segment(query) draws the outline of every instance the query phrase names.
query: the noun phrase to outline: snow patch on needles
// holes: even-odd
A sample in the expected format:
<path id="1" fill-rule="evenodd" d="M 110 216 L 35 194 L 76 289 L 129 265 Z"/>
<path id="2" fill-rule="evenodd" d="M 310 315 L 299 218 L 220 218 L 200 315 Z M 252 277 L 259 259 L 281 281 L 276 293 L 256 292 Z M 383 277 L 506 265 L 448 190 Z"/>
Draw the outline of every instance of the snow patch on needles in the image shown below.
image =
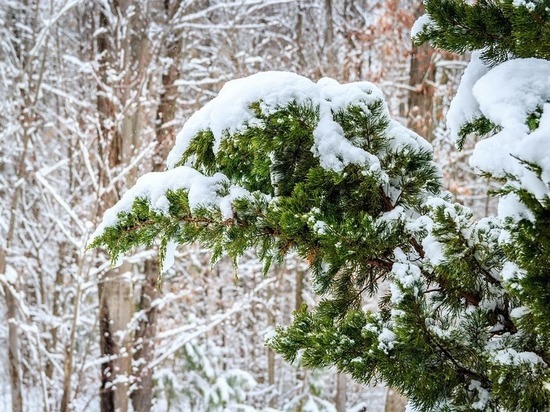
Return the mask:
<path id="1" fill-rule="evenodd" d="M 397 339 L 397 338 L 394 332 L 389 329 L 384 327 L 380 333 L 378 337 L 379 344 L 378 347 L 379 349 L 384 351 L 385 353 L 389 353 L 393 348 Z"/>
<path id="2" fill-rule="evenodd" d="M 541 3 L 541 1 L 539 0 L 513 0 L 512 4 L 516 7 L 519 8 L 519 7 L 523 7 L 527 8 L 531 12 L 535 10 L 537 5 Z"/>
<path id="3" fill-rule="evenodd" d="M 348 164 L 368 165 L 371 172 L 379 172 L 381 169 L 378 157 L 355 145 L 345 137 L 343 129 L 334 119 L 333 114 L 354 104 L 367 112 L 370 104 L 379 101 L 383 103 L 383 111 L 390 117 L 382 92 L 371 83 L 363 82 L 340 84 L 332 79 L 324 78 L 315 83 L 305 77 L 289 72 L 265 72 L 229 82 L 222 88 L 218 95 L 190 118 L 176 138 L 176 143 L 167 160 L 168 167 L 172 168 L 177 164 L 195 136 L 201 131 L 210 130 L 214 137 L 214 152 L 219 149 L 221 141 L 227 136 L 251 126 L 261 126 L 261 120 L 257 118 L 251 105 L 259 101 L 263 114 L 268 115 L 290 103 L 311 105 L 318 110 L 319 120 L 317 126 L 313 132 L 314 142 L 311 151 L 318 157 L 322 168 L 339 172 Z M 420 146 L 431 150 L 429 144 L 418 136 L 404 128 L 400 128 L 397 122 L 391 121 L 389 130 L 393 130 L 390 135 L 396 145 L 401 146 L 405 143 L 416 147 Z"/>
<path id="4" fill-rule="evenodd" d="M 478 410 L 486 410 L 488 405 L 492 398 L 491 394 L 487 389 L 483 388 L 480 382 L 476 380 L 471 380 L 468 390 L 472 391 L 476 391 L 478 396 L 478 400 L 471 405 L 473 409 Z"/>
<path id="5" fill-rule="evenodd" d="M 163 214 L 168 214 L 169 203 L 165 193 L 169 190 L 175 190 L 184 189 L 188 191 L 189 206 L 192 211 L 202 207 L 216 207 L 220 209 L 223 219 L 229 219 L 233 217 L 231 205 L 234 200 L 248 196 L 249 192 L 243 188 L 233 185 L 229 186 L 229 181 L 223 173 L 217 173 L 212 176 L 206 176 L 192 168 L 183 166 L 162 172 L 151 172 L 139 178 L 135 185 L 112 207 L 106 211 L 102 221 L 92 236 L 92 241 L 103 234 L 105 228 L 117 225 L 119 213 L 131 211 L 134 201 L 139 198 L 147 199 L 153 210 Z M 167 256 L 168 261 L 164 263 L 170 263 L 171 256 Z M 227 191 L 226 195 L 220 195 L 222 191 Z"/>
<path id="6" fill-rule="evenodd" d="M 542 358 L 533 352 L 519 352 L 512 348 L 506 348 L 504 349 L 498 350 L 493 353 L 493 361 L 498 364 L 519 366 L 520 365 L 525 364 L 529 365 L 533 367 L 537 365 L 547 365 Z"/>
<path id="7" fill-rule="evenodd" d="M 459 138 L 459 133 L 461 128 L 467 123 L 478 118 L 482 115 L 479 104 L 473 94 L 472 90 L 477 81 L 490 70 L 480 59 L 480 50 L 472 53 L 471 60 L 463 74 L 456 96 L 453 98 L 447 114 L 447 124 L 451 133 L 451 136 L 456 142 Z"/>
<path id="8" fill-rule="evenodd" d="M 498 132 L 492 136 L 477 143 L 469 164 L 476 169 L 489 173 L 495 177 L 514 176 L 517 181 L 508 183 L 524 188 L 538 199 L 547 198 L 549 194 L 550 174 L 550 101 L 550 61 L 533 58 L 511 60 L 503 63 L 490 70 L 479 60 L 479 53 L 475 53 L 464 75 L 457 96 L 453 101 L 448 118 L 452 133 L 457 138 L 460 128 L 470 121 L 484 116 L 498 127 Z M 525 208 L 511 195 L 501 202 L 499 217 L 517 219 L 526 218 L 532 220 Z"/>
<path id="9" fill-rule="evenodd" d="M 433 25 L 433 22 L 429 16 L 430 15 L 424 14 L 416 20 L 411 29 L 411 38 L 414 40 L 420 33 L 424 31 L 427 26 Z"/>
<path id="10" fill-rule="evenodd" d="M 550 61 L 532 58 L 527 59 L 517 59 L 506 62 L 494 68 L 477 82 L 473 89 L 473 93 L 480 106 L 480 110 L 491 120 L 505 128 L 511 128 L 520 131 L 527 132 L 528 128 L 525 123 L 527 116 L 550 99 Z"/>

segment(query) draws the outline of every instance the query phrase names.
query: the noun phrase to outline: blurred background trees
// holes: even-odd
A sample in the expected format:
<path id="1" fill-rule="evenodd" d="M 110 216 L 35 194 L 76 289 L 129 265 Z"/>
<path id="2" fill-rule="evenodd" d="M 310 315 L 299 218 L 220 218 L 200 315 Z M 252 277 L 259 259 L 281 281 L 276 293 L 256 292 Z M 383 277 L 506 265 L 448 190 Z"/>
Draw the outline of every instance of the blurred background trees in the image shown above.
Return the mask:
<path id="1" fill-rule="evenodd" d="M 493 207 L 484 194 L 488 182 L 474 178 L 463 159 L 468 152 L 457 153 L 444 126 L 444 115 L 465 65 L 461 58 L 411 46 L 410 27 L 423 10 L 420 0 L 230 0 L 5 0 L 0 3 L 0 254 L 1 311 L 5 321 L 0 325 L 0 360 L 9 373 L 0 378 L 0 410 L 116 410 L 265 410 L 385 410 L 386 388 L 364 388 L 331 371 L 313 373 L 284 363 L 262 344 L 265 335 L 271 333 L 274 324 L 289 323 L 291 311 L 312 299 L 304 264 L 294 257 L 265 276 L 252 253 L 242 264 L 237 277 L 229 261 L 210 268 L 207 253 L 196 246 L 179 250 L 176 266 L 159 278 L 156 254 L 146 251 L 112 269 L 105 254 L 84 250 L 89 236 L 102 214 L 143 172 L 163 169 L 168 148 L 187 117 L 215 95 L 224 82 L 262 70 L 288 70 L 316 79 L 328 76 L 343 82 L 367 80 L 379 85 L 387 95 L 393 114 L 432 142 L 450 189 L 457 199 L 484 214 Z"/>

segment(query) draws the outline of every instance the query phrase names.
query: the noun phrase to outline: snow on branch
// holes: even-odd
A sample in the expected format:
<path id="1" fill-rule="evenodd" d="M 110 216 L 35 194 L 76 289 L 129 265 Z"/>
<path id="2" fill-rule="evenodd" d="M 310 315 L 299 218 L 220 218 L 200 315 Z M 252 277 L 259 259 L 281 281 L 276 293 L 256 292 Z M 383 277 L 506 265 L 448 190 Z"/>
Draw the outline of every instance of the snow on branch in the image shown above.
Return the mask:
<path id="1" fill-rule="evenodd" d="M 176 143 L 168 158 L 169 171 L 147 174 L 107 213 L 94 235 L 93 246 L 106 245 L 114 258 L 138 244 L 150 244 L 156 236 L 161 238 L 161 252 L 166 263 L 172 262 L 173 245 L 201 238 L 216 249 L 215 257 L 235 242 L 232 255 L 235 259 L 248 246 L 258 244 L 245 239 L 264 239 L 264 255 L 272 255 L 273 240 L 266 240 L 276 234 L 284 239 L 281 223 L 289 224 L 286 245 L 304 242 L 314 249 L 310 240 L 296 240 L 303 236 L 290 226 L 306 224 L 318 237 L 334 232 L 341 223 L 346 204 L 373 218 L 401 204 L 406 208 L 418 207 L 427 195 L 438 192 L 440 172 L 433 162 L 431 147 L 426 141 L 391 118 L 381 91 L 368 82 L 344 84 L 325 78 L 315 83 L 304 77 L 288 72 L 265 72 L 227 83 L 216 97 L 190 118 L 176 138 Z M 285 222 L 278 209 L 280 202 L 296 203 L 295 209 L 305 209 L 295 216 L 300 222 Z M 331 192 L 341 193 L 341 204 L 337 212 L 323 199 Z M 240 226 L 240 235 L 227 233 L 232 225 Z M 239 217 L 233 221 L 236 203 L 240 209 Z M 245 233 L 244 227 L 257 233 L 252 237 Z M 202 221 L 189 219 L 198 213 Z M 303 195 L 311 197 L 311 201 L 304 203 Z M 324 221 L 322 214 L 326 214 L 332 222 Z M 284 254 L 288 246 L 277 247 Z M 241 236 L 241 243 L 235 241 Z"/>

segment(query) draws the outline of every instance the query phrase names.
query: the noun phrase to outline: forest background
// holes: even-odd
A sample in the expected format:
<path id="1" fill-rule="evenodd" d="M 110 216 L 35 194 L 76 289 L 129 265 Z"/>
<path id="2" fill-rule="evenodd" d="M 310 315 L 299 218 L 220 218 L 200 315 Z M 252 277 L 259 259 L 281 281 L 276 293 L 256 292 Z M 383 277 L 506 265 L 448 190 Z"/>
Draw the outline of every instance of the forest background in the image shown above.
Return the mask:
<path id="1" fill-rule="evenodd" d="M 196 246 L 178 249 L 176 264 L 160 278 L 155 251 L 143 250 L 113 269 L 105 253 L 85 250 L 88 240 L 103 213 L 144 172 L 163 169 L 167 152 L 186 119 L 215 95 L 226 81 L 261 71 L 286 69 L 316 80 L 326 76 L 342 82 L 369 80 L 384 90 L 393 116 L 432 142 L 445 181 L 456 200 L 487 216 L 494 206 L 485 194 L 490 183 L 472 174 L 465 160 L 472 148 L 457 152 L 445 126 L 446 112 L 465 66 L 464 57 L 435 52 L 427 46 L 412 47 L 409 28 L 424 11 L 420 0 L 162 0 L 2 0 L 0 4 L 0 302 L 0 362 L 7 373 L 0 377 L 0 409 L 17 411 L 152 410 L 164 411 L 249 410 L 400 410 L 400 399 L 382 386 L 367 389 L 332 371 L 307 371 L 297 365 L 287 365 L 262 343 L 277 324 L 288 324 L 293 310 L 316 299 L 311 292 L 305 264 L 295 256 L 262 277 L 260 264 L 252 253 L 241 262 L 237 276 L 230 262 L 224 260 L 211 268 L 208 252 Z"/>

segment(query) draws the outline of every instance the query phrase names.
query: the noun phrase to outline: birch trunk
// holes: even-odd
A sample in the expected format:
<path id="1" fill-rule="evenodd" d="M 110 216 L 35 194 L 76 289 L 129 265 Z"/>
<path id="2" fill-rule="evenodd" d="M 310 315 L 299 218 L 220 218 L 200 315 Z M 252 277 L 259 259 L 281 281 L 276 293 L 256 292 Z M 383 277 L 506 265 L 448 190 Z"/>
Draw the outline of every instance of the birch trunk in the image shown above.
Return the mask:
<path id="1" fill-rule="evenodd" d="M 347 382 L 347 378 L 345 374 L 338 373 L 336 376 L 336 389 L 335 404 L 337 412 L 346 412 L 346 402 Z"/>

